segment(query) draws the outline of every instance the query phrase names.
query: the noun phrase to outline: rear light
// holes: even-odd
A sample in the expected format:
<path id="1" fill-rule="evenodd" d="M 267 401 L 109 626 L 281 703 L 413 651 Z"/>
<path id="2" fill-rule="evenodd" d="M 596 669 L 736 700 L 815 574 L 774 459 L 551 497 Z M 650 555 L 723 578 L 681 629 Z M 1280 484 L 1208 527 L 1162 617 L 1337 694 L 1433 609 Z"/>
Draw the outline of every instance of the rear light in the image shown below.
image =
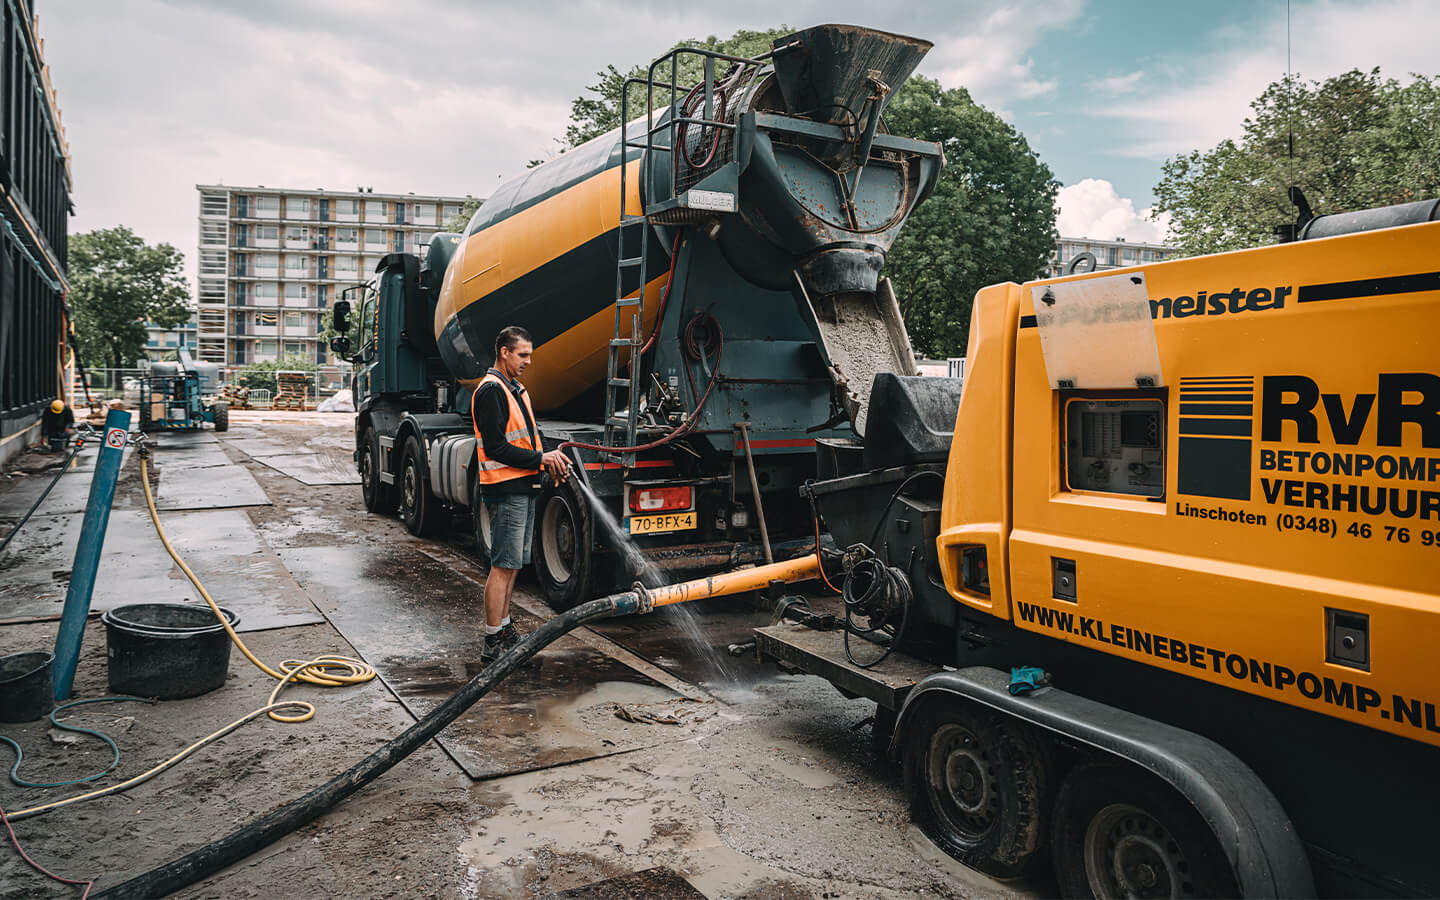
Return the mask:
<path id="1" fill-rule="evenodd" d="M 629 501 L 630 510 L 634 513 L 654 513 L 678 510 L 688 510 L 692 505 L 692 489 L 689 485 L 680 487 L 655 487 L 631 490 Z"/>

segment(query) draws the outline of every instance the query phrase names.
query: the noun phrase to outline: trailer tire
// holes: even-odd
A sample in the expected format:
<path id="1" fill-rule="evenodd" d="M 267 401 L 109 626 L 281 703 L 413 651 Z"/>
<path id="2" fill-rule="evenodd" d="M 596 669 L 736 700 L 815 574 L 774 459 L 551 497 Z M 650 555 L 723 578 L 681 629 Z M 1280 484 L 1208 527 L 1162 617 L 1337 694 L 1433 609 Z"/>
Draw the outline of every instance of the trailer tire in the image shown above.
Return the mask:
<path id="1" fill-rule="evenodd" d="M 405 439 L 398 479 L 401 518 L 412 535 L 423 536 L 433 533 L 441 522 L 442 512 L 439 500 L 430 492 L 425 463 L 418 439 L 412 435 Z"/>
<path id="2" fill-rule="evenodd" d="M 534 564 L 537 579 L 552 609 L 563 613 L 588 598 L 595 559 L 591 511 L 571 482 L 567 481 L 545 488 L 537 505 Z"/>
<path id="3" fill-rule="evenodd" d="M 212 409 L 212 418 L 215 432 L 224 432 L 228 431 L 229 420 L 228 417 L 228 403 L 221 401 L 213 404 Z"/>
<path id="4" fill-rule="evenodd" d="M 1051 842 L 1061 897 L 1239 897 L 1238 882 L 1217 839 L 1191 805 L 1174 790 L 1136 767 L 1106 762 L 1082 764 L 1070 773 L 1060 790 L 1054 813 L 1054 827 Z"/>
<path id="5" fill-rule="evenodd" d="M 481 486 L 478 480 L 472 483 L 470 508 L 473 540 L 472 545 L 473 552 L 482 571 L 489 573 L 491 566 L 489 549 L 491 538 L 490 520 L 488 510 L 483 500 L 483 494 Z"/>
<path id="6" fill-rule="evenodd" d="M 361 479 L 362 496 L 365 508 L 369 512 L 382 515 L 387 515 L 395 511 L 397 504 L 397 496 L 394 486 L 383 483 L 380 479 L 380 452 L 378 436 L 373 428 L 368 427 L 362 432 L 359 443 L 359 461 L 358 466 Z"/>
<path id="7" fill-rule="evenodd" d="M 976 705 L 956 701 L 930 703 L 906 729 L 904 775 L 913 820 L 941 849 L 964 864 L 996 877 L 1007 878 L 1023 875 L 1037 859 L 1047 836 L 1046 819 L 1050 803 L 1053 764 L 1047 744 L 1022 724 L 1008 721 Z"/>

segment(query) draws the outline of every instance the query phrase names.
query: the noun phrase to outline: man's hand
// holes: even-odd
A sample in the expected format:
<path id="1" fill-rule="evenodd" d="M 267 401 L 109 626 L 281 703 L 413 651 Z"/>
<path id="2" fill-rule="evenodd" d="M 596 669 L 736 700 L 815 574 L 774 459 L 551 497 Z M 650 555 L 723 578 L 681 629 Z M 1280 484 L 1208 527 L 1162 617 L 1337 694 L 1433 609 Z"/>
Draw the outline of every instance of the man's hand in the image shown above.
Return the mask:
<path id="1" fill-rule="evenodd" d="M 571 463 L 567 456 L 559 449 L 542 453 L 542 465 L 544 469 L 557 484 L 567 480 Z"/>

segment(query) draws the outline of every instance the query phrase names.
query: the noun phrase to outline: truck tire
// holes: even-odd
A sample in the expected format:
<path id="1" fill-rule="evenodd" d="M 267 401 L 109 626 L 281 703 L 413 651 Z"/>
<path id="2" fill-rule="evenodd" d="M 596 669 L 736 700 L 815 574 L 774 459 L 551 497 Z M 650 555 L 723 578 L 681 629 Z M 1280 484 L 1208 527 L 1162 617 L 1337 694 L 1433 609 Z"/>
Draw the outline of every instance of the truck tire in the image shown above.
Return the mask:
<path id="1" fill-rule="evenodd" d="M 1020 723 L 1012 723 L 973 704 L 955 701 L 930 703 L 906 729 L 904 776 L 913 819 L 942 850 L 968 866 L 999 878 L 1023 875 L 1037 859 L 1045 839 L 1053 766 L 1048 746 Z"/>
<path id="2" fill-rule="evenodd" d="M 1085 898 L 1238 897 L 1238 883 L 1220 845 L 1197 812 L 1179 793 L 1136 767 L 1106 762 L 1079 765 L 1067 776 L 1057 798 L 1051 841 L 1060 896 Z"/>
<path id="3" fill-rule="evenodd" d="M 213 404 L 212 409 L 212 418 L 215 432 L 224 432 L 228 431 L 229 420 L 228 419 L 228 403 L 221 401 Z"/>
<path id="4" fill-rule="evenodd" d="M 590 586 L 594 560 L 593 521 L 590 508 L 573 484 L 573 480 L 547 487 L 542 493 L 537 506 L 534 563 L 537 579 L 551 608 L 562 613 L 589 598 L 593 591 Z"/>
<path id="5" fill-rule="evenodd" d="M 383 483 L 380 479 L 380 451 L 378 437 L 374 429 L 368 427 L 362 432 L 359 444 L 359 473 L 362 479 L 361 487 L 365 509 L 371 513 L 387 515 L 395 511 L 397 504 L 397 496 L 394 486 Z"/>
<path id="6" fill-rule="evenodd" d="M 443 512 L 440 502 L 430 491 L 426 465 L 418 440 L 413 435 L 406 438 L 403 449 L 398 477 L 400 515 L 410 533 L 416 536 L 424 536 L 434 532 L 442 520 Z"/>
<path id="7" fill-rule="evenodd" d="M 477 481 L 472 484 L 470 495 L 471 499 L 470 508 L 473 540 L 472 549 L 480 569 L 488 573 L 491 567 L 489 550 L 491 538 L 489 514 L 484 502 L 480 483 Z"/>

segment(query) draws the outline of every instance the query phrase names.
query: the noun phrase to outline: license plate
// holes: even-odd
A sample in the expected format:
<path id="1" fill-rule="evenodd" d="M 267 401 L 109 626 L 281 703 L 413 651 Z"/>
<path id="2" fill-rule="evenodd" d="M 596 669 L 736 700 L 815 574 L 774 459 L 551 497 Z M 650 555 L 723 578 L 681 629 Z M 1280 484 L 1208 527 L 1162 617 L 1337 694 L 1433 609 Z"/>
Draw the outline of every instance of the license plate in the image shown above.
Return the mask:
<path id="1" fill-rule="evenodd" d="M 635 516 L 627 519 L 628 533 L 633 534 L 651 534 L 694 529 L 696 525 L 696 511 L 689 512 L 643 516 Z"/>

